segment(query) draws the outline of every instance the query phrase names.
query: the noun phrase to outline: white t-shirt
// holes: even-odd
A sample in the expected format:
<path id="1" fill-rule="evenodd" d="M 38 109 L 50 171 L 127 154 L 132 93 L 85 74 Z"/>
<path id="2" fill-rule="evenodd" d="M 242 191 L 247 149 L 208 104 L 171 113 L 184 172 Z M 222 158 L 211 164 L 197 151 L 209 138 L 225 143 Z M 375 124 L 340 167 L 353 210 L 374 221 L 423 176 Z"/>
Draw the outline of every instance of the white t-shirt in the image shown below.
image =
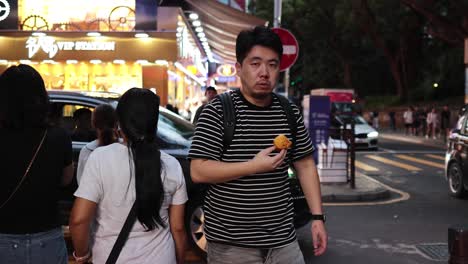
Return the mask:
<path id="1" fill-rule="evenodd" d="M 428 113 L 426 120 L 427 124 L 437 124 L 437 113 L 429 112 L 431 113 Z"/>
<path id="2" fill-rule="evenodd" d="M 79 156 L 77 168 L 77 174 L 76 174 L 78 186 L 80 184 L 80 180 L 83 173 L 84 168 L 90 154 L 98 147 L 99 147 L 98 142 L 98 140 L 93 140 L 95 141 L 90 142 L 82 148 L 79 154 Z"/>
<path id="3" fill-rule="evenodd" d="M 408 110 L 409 111 L 405 111 L 403 116 L 404 120 L 404 123 L 407 124 L 412 124 L 413 122 L 413 112 Z"/>
<path id="4" fill-rule="evenodd" d="M 95 231 L 92 249 L 93 263 L 105 263 L 126 219 L 135 199 L 134 177 L 130 175 L 130 166 L 133 166 L 133 161 L 129 159 L 129 151 L 126 145 L 115 143 L 104 147 L 100 147 L 92 152 L 85 166 L 78 190 L 75 192 L 75 196 L 92 201 L 98 204 L 95 220 Z M 187 195 L 184 177 L 180 164 L 176 159 L 161 151 L 161 159 L 164 194 L 164 200 L 160 210 L 160 215 L 166 227 L 147 232 L 137 219 L 128 239 L 119 256 L 117 263 L 158 263 L 171 264 L 176 262 L 174 241 L 170 232 L 168 210 L 170 205 L 184 204 L 187 200 Z"/>

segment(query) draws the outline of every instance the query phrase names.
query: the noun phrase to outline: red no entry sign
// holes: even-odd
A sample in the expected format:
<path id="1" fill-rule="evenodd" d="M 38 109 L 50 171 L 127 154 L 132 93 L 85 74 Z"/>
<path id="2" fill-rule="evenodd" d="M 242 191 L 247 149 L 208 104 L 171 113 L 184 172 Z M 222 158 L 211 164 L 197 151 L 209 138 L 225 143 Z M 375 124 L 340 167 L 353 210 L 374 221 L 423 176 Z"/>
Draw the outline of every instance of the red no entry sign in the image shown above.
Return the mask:
<path id="1" fill-rule="evenodd" d="M 291 67 L 296 61 L 298 57 L 299 51 L 299 46 L 297 41 L 293 34 L 289 31 L 282 28 L 272 28 L 272 31 L 279 35 L 280 38 L 283 45 L 283 54 L 281 60 L 280 67 L 280 71 L 283 71 Z"/>

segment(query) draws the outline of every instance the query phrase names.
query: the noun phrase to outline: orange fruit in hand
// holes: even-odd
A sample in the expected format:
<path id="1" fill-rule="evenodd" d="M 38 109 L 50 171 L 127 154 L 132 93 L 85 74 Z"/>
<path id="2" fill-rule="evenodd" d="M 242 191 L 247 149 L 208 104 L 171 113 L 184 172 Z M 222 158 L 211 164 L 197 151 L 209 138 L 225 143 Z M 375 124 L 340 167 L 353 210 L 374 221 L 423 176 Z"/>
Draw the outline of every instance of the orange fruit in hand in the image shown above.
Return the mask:
<path id="1" fill-rule="evenodd" d="M 281 134 L 275 138 L 273 142 L 276 149 L 281 150 L 283 149 L 287 149 L 291 147 L 292 143 L 285 135 Z"/>

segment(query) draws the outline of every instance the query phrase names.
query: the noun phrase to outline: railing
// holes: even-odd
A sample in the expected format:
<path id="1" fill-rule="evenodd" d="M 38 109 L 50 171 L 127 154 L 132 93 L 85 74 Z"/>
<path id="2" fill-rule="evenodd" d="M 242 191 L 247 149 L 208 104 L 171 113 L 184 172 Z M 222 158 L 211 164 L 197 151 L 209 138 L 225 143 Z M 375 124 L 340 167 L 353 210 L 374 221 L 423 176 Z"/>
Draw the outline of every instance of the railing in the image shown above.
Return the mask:
<path id="1" fill-rule="evenodd" d="M 329 133 L 330 141 L 328 145 L 333 149 L 339 149 L 341 152 L 335 151 L 342 155 L 340 161 L 334 160 L 335 153 L 331 154 L 327 152 L 327 155 L 331 156 L 331 159 L 327 159 L 327 162 L 333 162 L 339 168 L 345 168 L 346 172 L 346 178 L 351 188 L 355 189 L 355 135 L 354 131 L 355 126 L 354 122 L 348 124 L 344 124 L 341 128 L 330 128 Z M 345 153 L 342 152 L 343 148 L 342 142 L 344 142 L 346 146 L 345 149 Z M 344 162 L 344 165 L 339 163 Z"/>

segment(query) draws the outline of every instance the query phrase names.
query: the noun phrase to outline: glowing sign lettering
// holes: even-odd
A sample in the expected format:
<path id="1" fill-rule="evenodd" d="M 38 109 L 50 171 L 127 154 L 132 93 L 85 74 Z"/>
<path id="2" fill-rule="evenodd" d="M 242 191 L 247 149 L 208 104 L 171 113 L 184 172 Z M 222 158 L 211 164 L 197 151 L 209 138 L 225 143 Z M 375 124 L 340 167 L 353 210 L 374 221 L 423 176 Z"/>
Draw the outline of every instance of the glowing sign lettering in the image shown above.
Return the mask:
<path id="1" fill-rule="evenodd" d="M 115 51 L 115 42 L 113 41 L 56 41 L 54 37 L 48 36 L 41 36 L 39 37 L 29 37 L 26 42 L 26 47 L 28 50 L 28 58 L 32 58 L 41 48 L 51 59 L 60 51 Z"/>

